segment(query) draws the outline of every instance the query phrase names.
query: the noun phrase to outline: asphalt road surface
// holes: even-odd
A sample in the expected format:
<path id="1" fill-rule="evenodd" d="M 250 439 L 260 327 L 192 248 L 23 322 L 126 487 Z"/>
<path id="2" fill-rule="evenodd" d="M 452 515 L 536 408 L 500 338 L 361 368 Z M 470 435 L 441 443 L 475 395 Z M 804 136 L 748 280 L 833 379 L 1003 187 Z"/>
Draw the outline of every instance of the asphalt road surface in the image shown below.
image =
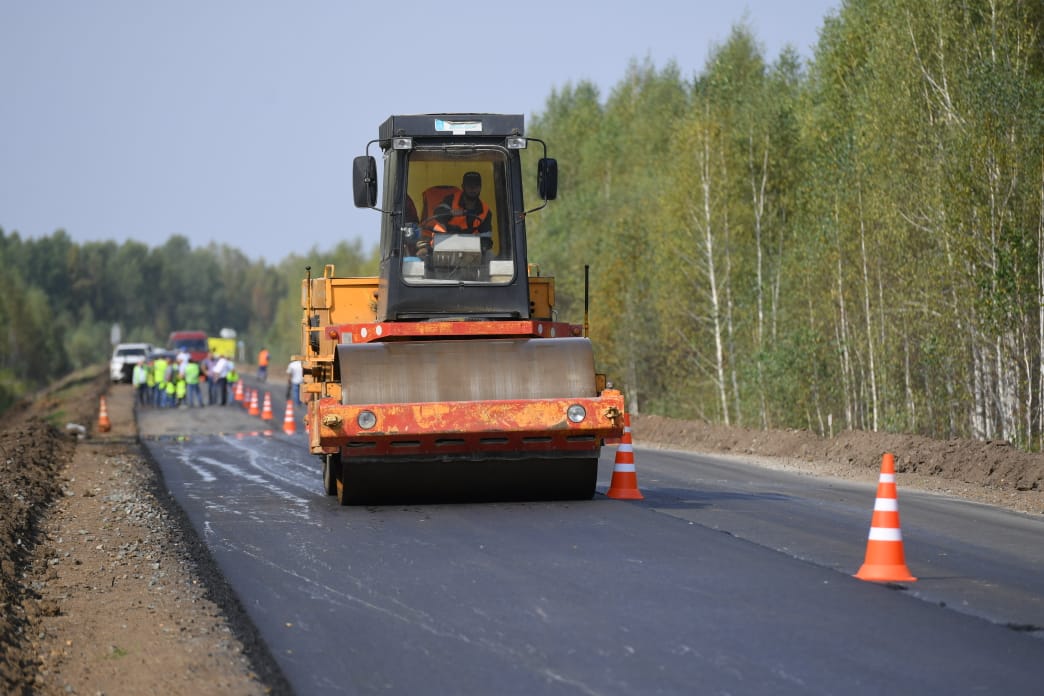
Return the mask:
<path id="1" fill-rule="evenodd" d="M 140 429 L 169 489 L 207 545 L 298 694 L 722 694 L 1044 693 L 1044 520 L 936 496 L 903 493 L 900 475 L 899 496 L 907 562 L 919 582 L 900 585 L 866 583 L 850 577 L 862 562 L 877 480 L 859 484 L 809 478 L 721 459 L 635 447 L 638 477 L 645 501 L 626 502 L 606 499 L 615 450 L 606 448 L 600 467 L 600 492 L 593 501 L 366 507 L 342 507 L 323 493 L 319 460 L 307 454 L 302 427 L 293 437 L 281 433 L 282 403 L 267 426 L 238 406 L 139 412 Z"/>

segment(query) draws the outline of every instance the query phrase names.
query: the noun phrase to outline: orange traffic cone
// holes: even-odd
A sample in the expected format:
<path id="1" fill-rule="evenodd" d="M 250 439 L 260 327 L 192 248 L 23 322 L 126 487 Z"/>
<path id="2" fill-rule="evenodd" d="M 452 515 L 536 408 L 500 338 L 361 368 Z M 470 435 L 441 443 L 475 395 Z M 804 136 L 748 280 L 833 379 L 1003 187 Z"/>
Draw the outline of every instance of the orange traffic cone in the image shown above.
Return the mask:
<path id="1" fill-rule="evenodd" d="M 287 400 L 284 416 L 283 429 L 285 434 L 292 435 L 296 433 L 296 425 L 293 400 Z"/>
<path id="2" fill-rule="evenodd" d="M 263 420 L 272 420 L 273 416 L 270 392 L 266 392 L 264 398 L 263 406 L 260 415 Z"/>
<path id="3" fill-rule="evenodd" d="M 258 393 L 257 390 L 251 390 L 251 397 L 248 410 L 248 414 L 255 416 L 259 415 Z"/>
<path id="4" fill-rule="evenodd" d="M 109 432 L 111 428 L 111 423 L 108 414 L 106 401 L 104 396 L 100 396 L 99 413 L 97 427 L 98 431 L 103 432 Z"/>
<path id="5" fill-rule="evenodd" d="M 244 388 L 242 380 L 237 380 L 235 389 L 234 390 L 234 400 L 241 403 L 244 399 Z"/>
<path id="6" fill-rule="evenodd" d="M 912 582 L 917 580 L 906 566 L 900 524 L 895 477 L 895 463 L 893 454 L 885 453 L 882 459 L 882 466 L 879 480 L 864 564 L 854 576 L 862 580 L 880 582 Z"/>
<path id="7" fill-rule="evenodd" d="M 617 448 L 610 488 L 606 494 L 608 498 L 639 500 L 644 498 L 638 489 L 634 459 L 629 414 L 625 413 L 623 434 L 620 443 Z"/>

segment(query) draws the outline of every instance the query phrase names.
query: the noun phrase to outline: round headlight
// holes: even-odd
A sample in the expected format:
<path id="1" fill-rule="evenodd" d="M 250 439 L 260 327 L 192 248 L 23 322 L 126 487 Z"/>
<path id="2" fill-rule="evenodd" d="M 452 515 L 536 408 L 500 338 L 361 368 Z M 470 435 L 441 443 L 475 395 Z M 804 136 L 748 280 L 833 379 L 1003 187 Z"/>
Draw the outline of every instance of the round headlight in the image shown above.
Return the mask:
<path id="1" fill-rule="evenodd" d="M 568 407 L 567 412 L 567 418 L 574 423 L 581 423 L 586 417 L 586 411 L 584 407 L 578 404 L 575 404 Z"/>
<path id="2" fill-rule="evenodd" d="M 359 412 L 357 419 L 357 423 L 360 428 L 366 430 L 373 428 L 376 424 L 376 416 L 372 411 L 364 410 Z"/>

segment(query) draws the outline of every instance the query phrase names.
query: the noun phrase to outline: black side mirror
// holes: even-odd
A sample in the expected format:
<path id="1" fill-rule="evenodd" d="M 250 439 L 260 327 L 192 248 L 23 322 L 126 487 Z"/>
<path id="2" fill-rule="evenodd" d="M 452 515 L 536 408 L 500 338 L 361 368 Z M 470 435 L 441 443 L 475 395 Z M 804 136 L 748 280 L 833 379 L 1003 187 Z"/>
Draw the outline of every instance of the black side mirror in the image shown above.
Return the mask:
<path id="1" fill-rule="evenodd" d="M 553 158 L 545 158 L 538 160 L 537 184 L 540 197 L 545 201 L 554 200 L 557 196 L 558 179 L 557 160 Z"/>
<path id="2" fill-rule="evenodd" d="M 375 158 L 371 156 L 358 156 L 353 159 L 353 185 L 354 203 L 356 207 L 365 208 L 374 208 L 377 201 L 377 170 Z"/>

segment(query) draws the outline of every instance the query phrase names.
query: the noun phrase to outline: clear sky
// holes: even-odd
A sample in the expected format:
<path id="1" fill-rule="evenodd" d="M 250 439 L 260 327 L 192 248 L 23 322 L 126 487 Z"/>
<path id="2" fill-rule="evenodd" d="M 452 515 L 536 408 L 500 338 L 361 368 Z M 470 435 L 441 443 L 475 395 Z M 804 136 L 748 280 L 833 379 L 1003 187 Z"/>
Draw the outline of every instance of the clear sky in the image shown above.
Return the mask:
<path id="1" fill-rule="evenodd" d="M 38 238 L 64 228 L 75 242 L 136 239 L 154 247 L 181 233 L 196 247 L 217 241 L 274 264 L 292 252 L 331 249 L 338 240 L 360 238 L 367 247 L 378 240 L 378 214 L 352 207 L 351 161 L 377 133 L 378 125 L 392 113 L 472 112 L 540 113 L 553 89 L 587 80 L 597 84 L 604 99 L 624 75 L 630 61 L 648 59 L 659 69 L 673 59 L 687 78 L 701 71 L 711 47 L 724 41 L 735 24 L 747 20 L 771 62 L 788 43 L 809 59 L 826 14 L 837 11 L 841 0 L 648 0 L 633 2 L 572 0 L 480 3 L 354 0 L 181 0 L 172 3 L 131 0 L 11 0 L 0 2 L 0 229 Z"/>

